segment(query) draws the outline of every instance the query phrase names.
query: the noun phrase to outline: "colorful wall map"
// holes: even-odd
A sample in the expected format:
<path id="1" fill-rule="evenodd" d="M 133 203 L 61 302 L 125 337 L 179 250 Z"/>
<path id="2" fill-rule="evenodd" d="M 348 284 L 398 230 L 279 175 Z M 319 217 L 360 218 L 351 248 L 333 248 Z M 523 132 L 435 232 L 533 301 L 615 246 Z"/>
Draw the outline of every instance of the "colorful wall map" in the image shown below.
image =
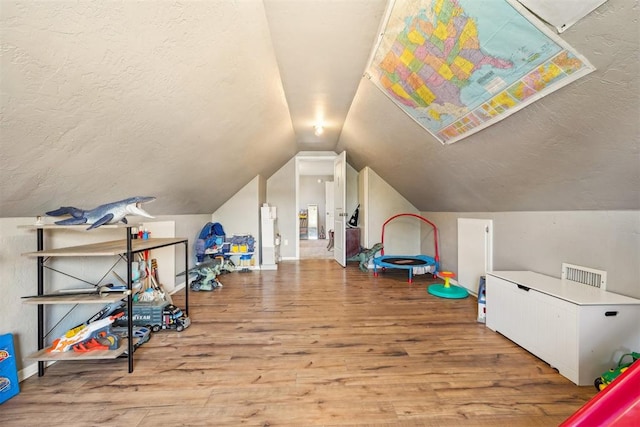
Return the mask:
<path id="1" fill-rule="evenodd" d="M 505 118 L 540 98 L 593 71 L 593 66 L 518 4 L 505 0 L 480 1 L 474 0 L 396 0 L 391 3 L 380 39 L 367 69 L 366 76 L 406 113 L 443 143 L 453 143 Z"/>

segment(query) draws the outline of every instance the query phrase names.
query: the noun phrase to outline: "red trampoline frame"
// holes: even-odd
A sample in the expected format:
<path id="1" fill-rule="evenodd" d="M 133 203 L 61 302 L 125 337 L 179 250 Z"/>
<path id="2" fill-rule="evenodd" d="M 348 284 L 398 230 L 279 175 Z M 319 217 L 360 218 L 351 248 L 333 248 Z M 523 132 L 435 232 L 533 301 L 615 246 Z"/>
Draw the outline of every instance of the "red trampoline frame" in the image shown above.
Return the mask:
<path id="1" fill-rule="evenodd" d="M 408 216 L 417 218 L 424 222 L 429 224 L 433 228 L 434 236 L 434 245 L 435 251 L 434 260 L 439 264 L 439 260 L 438 237 L 437 228 L 434 223 L 423 217 L 419 215 L 411 213 L 401 213 L 391 217 L 385 221 L 382 227 L 382 231 L 381 240 L 383 247 L 381 251 L 381 255 L 384 255 L 384 244 L 385 228 L 388 223 L 395 219 L 399 217 Z"/>

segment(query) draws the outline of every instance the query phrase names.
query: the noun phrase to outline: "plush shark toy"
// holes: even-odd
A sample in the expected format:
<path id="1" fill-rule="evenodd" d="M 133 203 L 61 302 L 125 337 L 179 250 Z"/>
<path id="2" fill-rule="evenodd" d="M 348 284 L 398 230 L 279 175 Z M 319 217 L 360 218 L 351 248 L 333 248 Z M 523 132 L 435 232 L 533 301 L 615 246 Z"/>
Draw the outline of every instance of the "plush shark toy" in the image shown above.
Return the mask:
<path id="1" fill-rule="evenodd" d="M 121 221 L 126 224 L 126 215 L 137 215 L 149 218 L 154 218 L 141 208 L 141 204 L 150 202 L 155 200 L 155 197 L 132 197 L 124 200 L 101 205 L 91 210 L 84 210 L 73 207 L 62 207 L 52 211 L 46 212 L 47 215 L 56 217 L 60 216 L 69 215 L 72 217 L 66 219 L 54 222 L 58 225 L 69 225 L 92 224 L 88 229 L 93 229 L 105 224 L 113 224 Z"/>

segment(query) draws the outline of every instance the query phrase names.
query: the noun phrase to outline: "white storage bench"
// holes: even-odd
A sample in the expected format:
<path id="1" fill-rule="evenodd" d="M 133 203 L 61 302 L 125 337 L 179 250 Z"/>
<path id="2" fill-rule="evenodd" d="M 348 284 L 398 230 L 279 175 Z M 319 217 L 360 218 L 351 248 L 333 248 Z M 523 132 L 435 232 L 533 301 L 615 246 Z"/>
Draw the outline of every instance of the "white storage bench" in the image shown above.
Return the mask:
<path id="1" fill-rule="evenodd" d="M 492 271 L 486 275 L 486 326 L 503 335 L 557 369 L 559 373 L 578 385 L 592 385 L 597 377 L 617 364 L 621 355 L 633 351 L 640 351 L 640 300 L 613 293 L 589 286 L 528 271 Z"/>

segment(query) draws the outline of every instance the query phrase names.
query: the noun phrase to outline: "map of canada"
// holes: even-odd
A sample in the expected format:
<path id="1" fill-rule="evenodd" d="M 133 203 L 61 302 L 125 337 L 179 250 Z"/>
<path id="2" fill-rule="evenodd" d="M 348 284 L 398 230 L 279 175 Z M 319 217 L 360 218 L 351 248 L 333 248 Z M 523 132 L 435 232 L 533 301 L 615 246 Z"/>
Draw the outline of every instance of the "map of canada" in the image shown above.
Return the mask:
<path id="1" fill-rule="evenodd" d="M 506 0 L 479 1 L 475 0 L 396 0 L 392 5 L 384 31 L 367 70 L 367 76 L 405 112 L 443 143 L 453 143 L 498 121 L 545 95 L 592 71 L 593 67 L 559 38 L 534 21 L 534 17 L 525 17 L 526 12 Z"/>

